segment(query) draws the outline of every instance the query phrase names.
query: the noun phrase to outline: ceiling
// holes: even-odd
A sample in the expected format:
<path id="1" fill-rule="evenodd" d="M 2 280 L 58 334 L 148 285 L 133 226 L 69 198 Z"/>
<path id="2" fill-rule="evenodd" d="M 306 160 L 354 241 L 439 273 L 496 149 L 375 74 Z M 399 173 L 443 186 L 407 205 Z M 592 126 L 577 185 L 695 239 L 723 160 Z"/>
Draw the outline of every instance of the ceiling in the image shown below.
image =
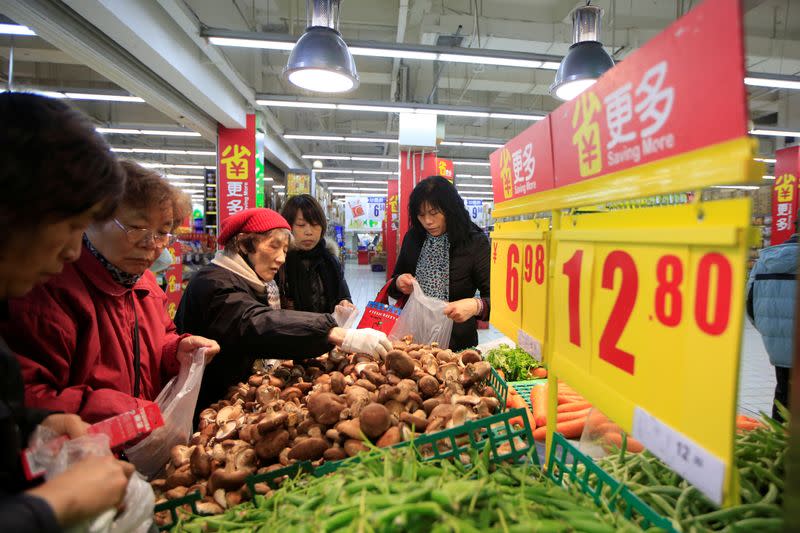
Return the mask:
<path id="1" fill-rule="evenodd" d="M 130 94 L 143 98 L 146 103 L 73 101 L 101 125 L 118 128 L 188 130 L 201 133 L 201 137 L 107 134 L 114 147 L 213 151 L 217 122 L 233 127 L 243 125 L 244 114 L 255 109 L 265 114 L 268 159 L 282 169 L 311 165 L 302 155 L 341 154 L 360 156 L 396 156 L 398 144 L 284 139 L 286 132 L 397 135 L 398 114 L 327 109 L 296 109 L 257 106 L 257 95 L 315 97 L 288 84 L 280 77 L 289 52 L 210 45 L 203 33 L 214 29 L 279 34 L 297 39 L 306 27 L 306 3 L 299 0 L 91 0 L 0 0 L 0 14 L 32 28 L 39 36 L 0 36 L 0 84 L 7 84 L 12 48 L 14 87 Z M 390 42 L 418 45 L 452 46 L 564 56 L 571 42 L 570 11 L 582 2 L 567 0 L 343 0 L 339 28 L 346 40 Z M 548 113 L 561 103 L 547 94 L 554 70 L 377 57 L 355 57 L 361 81 L 359 89 L 336 98 L 380 102 L 403 102 L 486 109 L 511 113 Z M 800 2 L 789 0 L 744 0 L 747 71 L 788 75 L 800 75 Z M 603 44 L 620 61 L 698 2 L 690 0 L 593 0 L 605 10 Z M 800 127 L 800 91 L 748 87 L 751 119 L 761 126 Z M 446 139 L 507 141 L 529 126 L 531 121 L 502 118 L 445 116 Z M 136 159 L 173 164 L 214 165 L 213 155 L 135 153 Z M 459 161 L 486 161 L 492 147 L 441 146 L 440 155 Z M 325 168 L 396 169 L 396 163 L 324 160 Z M 761 153 L 770 156 L 785 140 L 761 137 Z M 486 175 L 489 168 L 464 164 L 456 173 Z M 177 174 L 199 174 L 198 169 L 168 169 Z M 721 53 L 726 53 L 725 43 L 719 43 Z"/>

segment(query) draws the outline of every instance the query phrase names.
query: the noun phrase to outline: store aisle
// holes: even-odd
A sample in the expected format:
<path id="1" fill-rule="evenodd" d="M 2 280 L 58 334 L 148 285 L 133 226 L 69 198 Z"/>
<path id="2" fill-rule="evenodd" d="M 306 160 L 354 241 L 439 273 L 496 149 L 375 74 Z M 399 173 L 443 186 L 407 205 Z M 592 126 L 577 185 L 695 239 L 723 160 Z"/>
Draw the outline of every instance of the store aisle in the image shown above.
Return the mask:
<path id="1" fill-rule="evenodd" d="M 756 417 L 760 411 L 770 413 L 774 394 L 775 380 L 774 369 L 770 364 L 759 333 L 746 319 L 743 334 L 739 392 L 739 411 Z M 354 304 L 361 310 L 374 298 L 385 282 L 385 272 L 372 272 L 369 265 L 358 265 L 354 259 L 345 263 L 345 276 L 350 289 Z M 493 327 L 486 330 L 479 330 L 479 343 L 485 343 L 502 339 L 504 335 Z"/>

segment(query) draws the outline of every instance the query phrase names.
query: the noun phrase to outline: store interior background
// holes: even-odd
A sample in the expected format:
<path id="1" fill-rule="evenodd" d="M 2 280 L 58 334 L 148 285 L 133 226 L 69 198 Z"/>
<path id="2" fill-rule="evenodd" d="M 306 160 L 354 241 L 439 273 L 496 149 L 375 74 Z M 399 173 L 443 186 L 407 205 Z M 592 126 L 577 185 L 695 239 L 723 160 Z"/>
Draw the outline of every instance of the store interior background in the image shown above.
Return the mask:
<path id="1" fill-rule="evenodd" d="M 326 95 L 304 92 L 288 84 L 281 76 L 288 51 L 212 45 L 201 31 L 215 28 L 243 32 L 269 32 L 297 39 L 306 27 L 306 3 L 299 0 L 109 0 L 25 1 L 0 0 L 0 23 L 28 25 L 37 35 L 0 35 L 0 86 L 77 94 L 70 101 L 94 119 L 120 154 L 162 170 L 173 183 L 190 193 L 197 212 L 204 216 L 204 170 L 215 168 L 217 125 L 243 127 L 245 114 L 254 110 L 265 118 L 265 205 L 279 209 L 284 199 L 288 169 L 311 169 L 315 160 L 323 164 L 316 178 L 332 224 L 344 225 L 348 196 L 385 196 L 386 180 L 398 171 L 397 137 L 398 115 L 394 112 L 261 105 L 259 101 L 288 98 L 297 104 Z M 565 0 L 343 0 L 339 28 L 345 39 L 438 46 L 443 54 L 454 47 L 491 49 L 502 59 L 504 50 L 563 56 L 571 45 L 572 31 L 569 14 L 580 2 Z M 545 115 L 561 103 L 548 93 L 556 70 L 545 64 L 538 68 L 399 58 L 356 56 L 361 86 L 351 93 L 330 96 L 330 102 L 367 101 L 373 104 L 429 104 L 503 114 Z M 465 199 L 480 200 L 483 213 L 490 213 L 491 197 L 488 157 L 493 150 L 531 125 L 531 116 L 513 118 L 444 113 L 445 141 L 437 155 L 455 161 L 456 186 Z M 769 75 L 800 74 L 800 3 L 792 0 L 744 0 L 747 72 Z M 603 41 L 608 52 L 620 61 L 698 2 L 688 0 L 598 0 L 591 2 L 605 9 Z M 758 333 L 747 323 L 744 328 L 740 406 L 744 412 L 769 411 L 775 377 Z M 800 90 L 748 86 L 748 101 L 753 128 L 800 131 Z M 755 136 L 767 167 L 761 188 L 710 188 L 702 194 L 709 199 L 748 195 L 754 198 L 753 225 L 762 227 L 763 245 L 768 239 L 774 150 L 796 143 L 796 138 L 769 133 Z M 383 284 L 386 274 L 356 263 L 355 234 L 379 232 L 374 230 L 345 233 L 346 274 L 356 305 L 363 308 Z M 184 256 L 188 267 L 204 263 L 212 251 L 199 247 Z M 367 142 L 293 138 L 297 135 L 362 136 Z M 480 331 L 481 342 L 495 340 L 500 334 L 492 328 Z M 493 225 L 490 215 L 481 221 L 487 231 Z M 452 145 L 446 142 L 477 143 L 485 146 Z M 352 170 L 350 174 L 323 171 Z"/>

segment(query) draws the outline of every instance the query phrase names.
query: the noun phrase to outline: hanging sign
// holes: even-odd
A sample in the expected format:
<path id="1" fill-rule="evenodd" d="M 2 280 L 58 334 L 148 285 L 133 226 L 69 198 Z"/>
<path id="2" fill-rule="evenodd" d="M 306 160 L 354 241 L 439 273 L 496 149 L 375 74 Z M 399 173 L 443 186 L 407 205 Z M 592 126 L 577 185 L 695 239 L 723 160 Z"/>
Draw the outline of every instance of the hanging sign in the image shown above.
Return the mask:
<path id="1" fill-rule="evenodd" d="M 573 100 L 562 105 L 550 114 L 556 187 L 608 174 L 746 135 L 747 116 L 743 53 L 742 20 L 739 2 L 730 0 L 707 0 L 670 26 L 601 77 L 596 83 Z M 719 43 L 725 43 L 725 54 L 719 51 Z"/>
<path id="2" fill-rule="evenodd" d="M 301 194 L 311 194 L 311 175 L 309 172 L 302 170 L 294 170 L 287 173 L 287 181 L 286 194 L 287 198 Z"/>
<path id="3" fill-rule="evenodd" d="M 180 243 L 174 242 L 168 249 L 173 258 L 173 262 L 166 270 L 164 274 L 166 283 L 167 312 L 171 319 L 174 319 L 178 307 L 182 296 L 183 289 L 182 287 L 183 275 L 182 252 Z"/>
<path id="4" fill-rule="evenodd" d="M 749 198 L 706 203 L 701 207 L 686 205 L 564 217 L 561 229 L 553 232 L 551 244 L 554 255 L 550 317 L 554 317 L 551 368 L 595 405 L 714 501 L 721 504 L 733 462 L 734 428 L 744 296 L 745 265 L 750 214 Z M 697 414 L 697 405 L 703 405 L 703 417 Z"/>
<path id="5" fill-rule="evenodd" d="M 389 179 L 387 182 L 387 198 L 385 214 L 385 229 L 384 246 L 387 256 L 387 264 L 386 273 L 387 279 L 392 276 L 396 262 L 398 250 L 399 208 L 398 200 L 399 186 L 399 179 Z"/>
<path id="6" fill-rule="evenodd" d="M 465 207 L 470 217 L 471 221 L 480 227 L 485 227 L 485 217 L 483 205 L 483 200 L 477 199 L 464 199 Z"/>
<path id="7" fill-rule="evenodd" d="M 217 192 L 219 200 L 219 210 L 218 223 L 239 212 L 256 206 L 255 171 L 255 114 L 247 114 L 247 127 L 243 129 L 230 129 L 220 125 L 218 132 L 219 187 Z"/>
<path id="8" fill-rule="evenodd" d="M 495 202 L 502 202 L 554 188 L 554 183 L 552 146 L 550 128 L 550 119 L 547 117 L 528 128 L 501 148 L 490 154 L 491 174 Z"/>
<path id="9" fill-rule="evenodd" d="M 798 201 L 800 170 L 800 145 L 776 151 L 775 178 L 772 194 L 772 218 L 770 244 L 775 245 L 782 244 L 795 233 L 795 224 L 797 217 Z"/>
<path id="10" fill-rule="evenodd" d="M 436 171 L 438 175 L 447 179 L 452 183 L 455 178 L 454 168 L 454 164 L 452 160 L 444 159 L 436 157 Z"/>
<path id="11" fill-rule="evenodd" d="M 345 226 L 347 230 L 380 230 L 385 217 L 386 207 L 386 197 L 351 196 L 353 197 L 346 197 Z"/>

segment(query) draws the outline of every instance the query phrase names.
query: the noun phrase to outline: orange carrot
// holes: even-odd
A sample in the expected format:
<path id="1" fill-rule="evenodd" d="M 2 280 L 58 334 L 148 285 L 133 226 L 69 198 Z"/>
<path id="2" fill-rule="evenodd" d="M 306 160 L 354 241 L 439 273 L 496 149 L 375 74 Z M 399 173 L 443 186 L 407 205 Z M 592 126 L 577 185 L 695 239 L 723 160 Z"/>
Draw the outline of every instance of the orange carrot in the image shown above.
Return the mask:
<path id="1" fill-rule="evenodd" d="M 559 392 L 558 395 L 558 405 L 567 404 L 586 400 L 581 396 L 570 394 L 566 394 Z"/>
<path id="2" fill-rule="evenodd" d="M 546 408 L 547 402 L 547 386 L 534 386 L 531 390 L 531 403 L 535 422 L 537 427 L 546 425 L 547 412 Z"/>
<path id="3" fill-rule="evenodd" d="M 578 411 L 558 413 L 557 416 L 557 423 L 564 422 L 580 418 L 586 418 L 591 410 L 592 409 L 583 409 L 585 410 Z"/>
<path id="4" fill-rule="evenodd" d="M 557 413 L 567 412 L 571 412 L 583 410 L 592 407 L 591 403 L 585 400 L 582 401 L 574 402 L 559 405 L 557 408 Z"/>
<path id="5" fill-rule="evenodd" d="M 547 370 L 543 367 L 538 367 L 533 370 L 532 375 L 533 377 L 538 379 L 547 377 Z"/>
<path id="6" fill-rule="evenodd" d="M 557 424 L 556 431 L 560 433 L 567 438 L 579 438 L 584 428 L 586 421 L 586 417 Z M 546 431 L 546 427 L 537 427 L 533 434 L 535 440 L 541 441 L 545 439 Z"/>

